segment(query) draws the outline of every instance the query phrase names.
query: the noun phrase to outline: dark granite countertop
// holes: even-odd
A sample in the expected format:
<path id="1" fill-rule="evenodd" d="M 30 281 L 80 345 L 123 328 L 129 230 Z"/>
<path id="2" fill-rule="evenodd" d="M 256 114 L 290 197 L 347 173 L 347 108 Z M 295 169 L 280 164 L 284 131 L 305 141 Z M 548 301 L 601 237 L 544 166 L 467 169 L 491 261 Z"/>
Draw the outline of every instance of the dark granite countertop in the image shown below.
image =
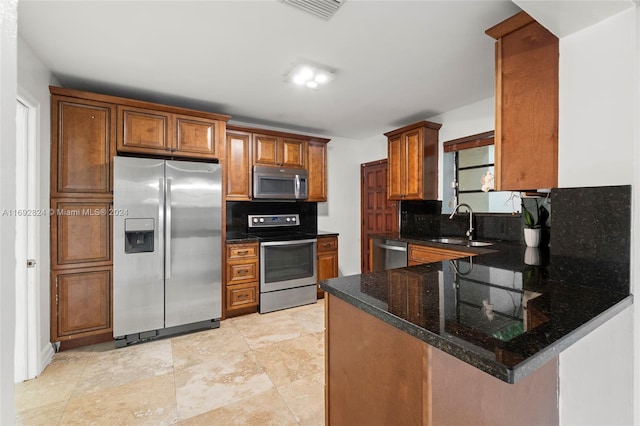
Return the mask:
<path id="1" fill-rule="evenodd" d="M 233 243 L 245 243 L 258 242 L 259 238 L 255 236 L 249 235 L 245 233 L 239 232 L 227 232 L 226 237 L 226 243 L 230 244 Z M 339 234 L 335 232 L 331 232 L 318 230 L 317 233 L 317 237 L 328 236 L 338 236 Z"/>
<path id="2" fill-rule="evenodd" d="M 596 328 L 632 304 L 632 296 L 620 288 L 628 288 L 629 262 L 618 262 L 609 257 L 600 261 L 586 260 L 578 256 L 554 255 L 551 248 L 533 249 L 516 242 L 498 242 L 486 247 L 472 247 L 428 242 L 419 238 L 406 238 L 396 234 L 385 234 L 379 236 L 414 243 L 469 252 L 473 257 L 326 280 L 319 283 L 322 289 L 395 327 L 508 383 L 515 383 L 551 359 Z"/>
<path id="3" fill-rule="evenodd" d="M 259 240 L 257 237 L 248 235 L 246 233 L 236 232 L 226 232 L 226 243 L 230 244 L 235 243 L 247 243 L 258 242 Z"/>
<path id="4" fill-rule="evenodd" d="M 317 235 L 318 237 L 329 236 L 337 236 L 340 234 L 336 232 L 325 231 L 323 230 L 319 230 L 317 231 Z"/>

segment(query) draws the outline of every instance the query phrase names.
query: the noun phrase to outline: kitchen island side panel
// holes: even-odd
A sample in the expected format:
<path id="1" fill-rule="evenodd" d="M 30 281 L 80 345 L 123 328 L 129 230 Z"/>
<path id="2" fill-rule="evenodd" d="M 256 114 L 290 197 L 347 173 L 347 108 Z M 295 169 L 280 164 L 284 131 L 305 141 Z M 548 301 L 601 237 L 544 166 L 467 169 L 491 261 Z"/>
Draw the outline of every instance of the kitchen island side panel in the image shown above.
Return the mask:
<path id="1" fill-rule="evenodd" d="M 466 424 L 481 425 L 558 425 L 558 364 L 557 357 L 515 384 L 506 383 L 431 346 L 328 293 L 326 301 L 326 403 L 327 425 L 357 424 L 458 425 Z"/>

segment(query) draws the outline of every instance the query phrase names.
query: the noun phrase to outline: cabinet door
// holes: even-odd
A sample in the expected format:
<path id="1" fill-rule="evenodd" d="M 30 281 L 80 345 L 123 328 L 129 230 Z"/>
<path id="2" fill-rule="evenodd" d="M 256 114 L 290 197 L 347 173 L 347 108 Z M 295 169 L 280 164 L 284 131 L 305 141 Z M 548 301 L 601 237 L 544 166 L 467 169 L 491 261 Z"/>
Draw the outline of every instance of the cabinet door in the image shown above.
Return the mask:
<path id="1" fill-rule="evenodd" d="M 51 331 L 52 339 L 57 341 L 69 337 L 80 337 L 107 331 L 112 328 L 111 313 L 111 271 L 107 269 L 81 269 L 65 271 L 52 271 L 53 290 L 52 299 L 52 320 Z"/>
<path id="2" fill-rule="evenodd" d="M 258 306 L 258 288 L 257 281 L 253 283 L 227 286 L 226 304 L 226 309 L 230 310 L 254 306 Z"/>
<path id="3" fill-rule="evenodd" d="M 327 202 L 327 162 L 326 164 L 327 145 L 323 143 L 308 142 L 308 160 L 307 164 L 308 176 L 308 197 L 307 201 L 320 202 Z"/>
<path id="4" fill-rule="evenodd" d="M 285 139 L 280 139 L 281 146 L 279 147 L 278 160 L 279 165 L 295 168 L 304 168 L 306 165 L 306 154 L 307 142 L 303 140 L 291 139 Z"/>
<path id="5" fill-rule="evenodd" d="M 58 269 L 103 266 L 110 265 L 112 261 L 111 238 L 111 219 L 110 210 L 112 206 L 112 200 L 103 200 L 54 199 L 51 206 L 55 213 L 51 217 L 51 255 L 51 269 Z"/>
<path id="6" fill-rule="evenodd" d="M 171 139 L 172 131 L 171 114 L 158 111 L 119 105 L 118 108 L 119 128 L 118 137 L 118 150 L 128 152 L 158 154 L 159 152 L 164 153 L 171 150 L 172 144 Z"/>
<path id="7" fill-rule="evenodd" d="M 115 120 L 116 110 L 115 105 L 58 96 L 52 96 L 52 111 L 51 196 L 85 195 L 90 196 L 109 194 L 112 190 L 112 179 L 111 158 L 115 153 Z"/>
<path id="8" fill-rule="evenodd" d="M 451 250 L 443 249 L 412 244 L 408 244 L 408 265 L 411 266 L 426 263 L 437 262 L 445 260 L 456 259 L 475 255 L 472 253 L 468 253 Z"/>
<path id="9" fill-rule="evenodd" d="M 175 156 L 185 156 L 193 158 L 201 158 L 214 159 L 218 157 L 216 150 L 217 121 L 203 118 L 181 115 L 175 115 L 175 122 L 176 134 L 175 143 L 172 148 L 175 152 Z"/>
<path id="10" fill-rule="evenodd" d="M 401 135 L 397 135 L 389 138 L 388 143 L 388 180 L 387 189 L 388 199 L 395 200 L 401 200 L 403 195 L 403 186 L 405 166 L 403 164 L 403 145 Z"/>
<path id="11" fill-rule="evenodd" d="M 339 272 L 338 261 L 338 241 L 337 237 L 330 236 L 332 237 L 320 237 L 317 241 L 317 280 L 320 281 L 327 279 L 338 277 Z M 317 290 L 317 294 L 318 298 L 324 298 L 324 292 L 318 285 Z"/>
<path id="12" fill-rule="evenodd" d="M 559 109 L 559 43 L 557 37 L 537 22 L 529 17 L 528 22 L 519 28 L 514 28 L 511 19 L 499 24 L 496 29 L 507 34 L 498 38 L 496 45 L 496 96 L 495 161 L 495 190 L 526 190 L 558 187 L 558 131 Z M 517 14 L 514 19 L 522 19 L 522 14 Z"/>
<path id="13" fill-rule="evenodd" d="M 250 134 L 243 132 L 227 132 L 226 137 L 226 172 L 227 174 L 225 195 L 227 200 L 233 200 L 250 201 L 252 193 L 252 172 L 251 163 Z"/>
<path id="14" fill-rule="evenodd" d="M 255 134 L 253 136 L 253 160 L 255 164 L 272 165 L 278 165 L 278 138 L 274 136 Z"/>
<path id="15" fill-rule="evenodd" d="M 418 200 L 422 199 L 423 163 L 423 146 L 422 129 L 415 129 L 402 134 L 403 146 L 404 166 L 406 167 L 404 178 L 402 182 L 404 186 L 403 191 L 404 199 Z"/>

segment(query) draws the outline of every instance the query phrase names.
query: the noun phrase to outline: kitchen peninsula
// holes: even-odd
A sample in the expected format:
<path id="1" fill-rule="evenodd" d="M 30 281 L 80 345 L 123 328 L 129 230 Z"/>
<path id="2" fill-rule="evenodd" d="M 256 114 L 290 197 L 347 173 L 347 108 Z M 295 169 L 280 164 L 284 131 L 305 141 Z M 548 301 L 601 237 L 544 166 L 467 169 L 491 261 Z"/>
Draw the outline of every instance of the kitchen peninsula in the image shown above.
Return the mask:
<path id="1" fill-rule="evenodd" d="M 628 237 L 629 233 L 628 187 L 554 190 L 554 225 L 551 248 L 532 250 L 517 242 L 498 242 L 483 248 L 456 246 L 456 250 L 467 251 L 469 257 L 323 281 L 320 287 L 327 292 L 326 313 L 326 413 L 328 424 L 400 424 L 423 425 L 461 424 L 558 424 L 558 354 L 632 304 L 629 288 Z M 587 199 L 597 199 L 623 213 L 618 217 L 609 217 L 607 241 L 586 240 L 589 229 L 575 211 L 576 202 L 584 206 Z M 383 237 L 438 247 L 445 245 L 394 234 Z M 600 223 L 598 214 L 585 213 L 591 223 Z M 605 246 L 611 241 L 619 245 L 617 250 Z"/>

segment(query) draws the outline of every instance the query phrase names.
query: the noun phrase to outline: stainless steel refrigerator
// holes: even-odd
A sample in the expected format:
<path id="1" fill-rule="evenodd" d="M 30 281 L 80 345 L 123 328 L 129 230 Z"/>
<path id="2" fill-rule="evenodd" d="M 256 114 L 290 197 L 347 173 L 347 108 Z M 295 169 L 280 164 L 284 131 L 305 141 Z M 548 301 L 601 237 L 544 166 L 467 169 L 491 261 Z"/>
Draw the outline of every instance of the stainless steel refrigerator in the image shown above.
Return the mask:
<path id="1" fill-rule="evenodd" d="M 114 157 L 114 191 L 113 228 L 114 273 L 113 281 L 114 335 L 118 347 L 149 339 L 201 329 L 218 327 L 221 313 L 221 169 L 219 164 L 129 157 Z"/>

